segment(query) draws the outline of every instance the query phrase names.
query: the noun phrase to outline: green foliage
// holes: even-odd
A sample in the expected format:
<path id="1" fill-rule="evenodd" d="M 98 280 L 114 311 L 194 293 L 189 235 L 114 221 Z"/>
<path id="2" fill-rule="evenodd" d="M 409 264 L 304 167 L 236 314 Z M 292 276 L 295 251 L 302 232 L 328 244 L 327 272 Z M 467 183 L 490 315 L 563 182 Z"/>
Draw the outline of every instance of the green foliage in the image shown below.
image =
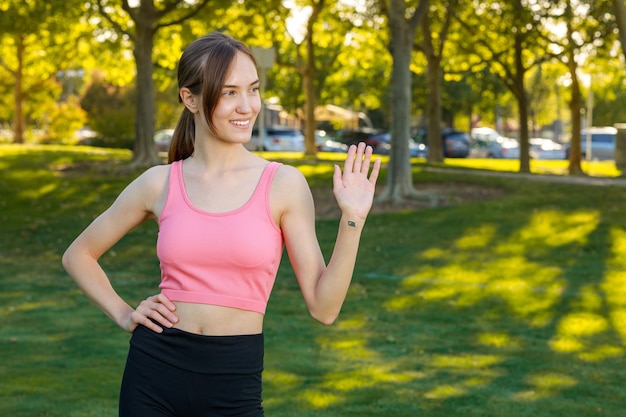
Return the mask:
<path id="1" fill-rule="evenodd" d="M 86 112 L 80 106 L 77 96 L 70 96 L 67 101 L 57 103 L 46 116 L 46 133 L 45 143 L 51 143 L 75 145 L 77 142 L 75 135 L 76 131 L 85 126 L 87 119 Z"/>
<path id="2" fill-rule="evenodd" d="M 264 404 L 267 416 L 288 417 L 350 416 L 439 417 L 488 417 L 621 416 L 626 398 L 624 360 L 626 356 L 626 294 L 624 290 L 626 192 L 624 188 L 555 184 L 504 177 L 432 172 L 415 163 L 412 176 L 418 189 L 459 187 L 483 194 L 473 202 L 423 210 L 371 215 L 367 222 L 351 289 L 337 324 L 324 328 L 309 317 L 288 260 L 284 257 L 265 319 L 266 355 L 264 377 Z M 0 366 L 0 414 L 14 417 L 109 416 L 117 413 L 118 389 L 130 338 L 84 297 L 61 268 L 60 254 L 82 229 L 103 210 L 138 172 L 125 169 L 132 155 L 128 151 L 91 148 L 0 146 L 0 193 L 7 198 L 0 199 L 0 298 L 2 302 L 0 344 L 3 360 Z M 131 304 L 158 290 L 159 270 L 154 247 L 156 224 L 150 223 L 135 230 L 101 259 L 116 288 Z M 323 158 L 317 166 L 287 155 L 306 175 L 316 195 L 331 192 L 332 161 Z M 336 235 L 337 219 L 317 221 L 318 236 L 325 254 L 330 254 Z M 462 160 L 468 169 L 488 163 L 513 166 L 515 161 Z"/>
<path id="3" fill-rule="evenodd" d="M 120 87 L 109 84 L 105 79 L 96 75 L 88 88 L 82 100 L 82 107 L 86 110 L 89 126 L 98 133 L 98 138 L 90 144 L 101 146 L 131 149 L 134 141 L 134 117 L 135 91 L 133 87 Z"/>

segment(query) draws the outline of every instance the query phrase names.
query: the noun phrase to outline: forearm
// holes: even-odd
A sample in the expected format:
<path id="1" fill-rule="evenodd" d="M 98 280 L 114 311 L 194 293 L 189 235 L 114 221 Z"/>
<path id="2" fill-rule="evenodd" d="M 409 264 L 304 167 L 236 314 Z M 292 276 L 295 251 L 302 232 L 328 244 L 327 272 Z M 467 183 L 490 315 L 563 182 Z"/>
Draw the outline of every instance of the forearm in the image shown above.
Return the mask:
<path id="1" fill-rule="evenodd" d="M 329 325 L 333 323 L 339 314 L 346 297 L 352 278 L 356 262 L 360 240 L 365 221 L 366 220 L 343 214 L 340 220 L 336 242 L 330 259 L 326 268 L 318 281 L 315 292 L 315 306 L 310 307 L 312 316 L 322 323 Z"/>
<path id="2" fill-rule="evenodd" d="M 63 265 L 68 273 L 87 297 L 110 318 L 121 327 L 126 329 L 128 320 L 134 309 L 123 300 L 115 291 L 105 273 L 98 263 L 97 260 L 84 254 L 80 255 L 76 249 L 71 248 L 63 255 Z"/>

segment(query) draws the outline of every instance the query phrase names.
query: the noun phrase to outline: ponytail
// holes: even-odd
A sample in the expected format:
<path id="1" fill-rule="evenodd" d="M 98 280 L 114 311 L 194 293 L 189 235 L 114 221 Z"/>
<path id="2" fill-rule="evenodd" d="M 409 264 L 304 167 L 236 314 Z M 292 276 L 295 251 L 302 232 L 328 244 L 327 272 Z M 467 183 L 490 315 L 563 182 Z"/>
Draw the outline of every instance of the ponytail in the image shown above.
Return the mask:
<path id="1" fill-rule="evenodd" d="M 194 151 L 195 133 L 195 124 L 193 114 L 186 108 L 184 108 L 178 121 L 173 134 L 168 154 L 168 163 L 171 163 L 175 161 L 185 159 L 192 155 Z"/>

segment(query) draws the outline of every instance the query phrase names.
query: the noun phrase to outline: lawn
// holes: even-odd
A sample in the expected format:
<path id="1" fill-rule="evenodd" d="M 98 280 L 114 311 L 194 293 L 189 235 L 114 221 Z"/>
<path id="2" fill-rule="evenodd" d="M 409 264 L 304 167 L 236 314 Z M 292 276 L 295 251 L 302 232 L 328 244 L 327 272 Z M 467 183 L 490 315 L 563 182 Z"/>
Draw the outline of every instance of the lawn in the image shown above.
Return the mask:
<path id="1" fill-rule="evenodd" d="M 371 215 L 365 230 L 354 281 L 338 322 L 327 328 L 309 318 L 286 257 L 282 263 L 266 317 L 266 354 L 264 380 L 264 403 L 267 417 L 364 416 L 486 417 L 624 416 L 626 389 L 626 188 L 552 184 L 516 178 L 469 176 L 459 172 L 431 172 L 418 160 L 413 167 L 415 188 L 453 184 L 499 191 L 491 198 L 437 208 Z M 129 339 L 76 289 L 59 262 L 63 250 L 91 219 L 108 206 L 119 191 L 140 171 L 128 170 L 129 152 L 86 148 L 0 146 L 0 339 L 0 415 L 16 417 L 116 416 L 118 389 Z M 129 235 L 101 260 L 118 291 L 132 303 L 157 291 L 159 272 L 155 252 L 155 224 L 146 224 Z M 277 155 L 305 172 L 312 187 L 330 189 L 331 169 L 327 160 L 315 165 L 291 155 Z M 318 235 L 325 254 L 331 254 L 337 219 L 318 220 Z M 495 161 L 450 161 L 449 166 L 515 171 L 514 165 L 487 166 Z M 558 172 L 562 165 L 533 163 L 535 172 Z M 595 164 L 600 175 L 617 175 L 606 165 Z"/>

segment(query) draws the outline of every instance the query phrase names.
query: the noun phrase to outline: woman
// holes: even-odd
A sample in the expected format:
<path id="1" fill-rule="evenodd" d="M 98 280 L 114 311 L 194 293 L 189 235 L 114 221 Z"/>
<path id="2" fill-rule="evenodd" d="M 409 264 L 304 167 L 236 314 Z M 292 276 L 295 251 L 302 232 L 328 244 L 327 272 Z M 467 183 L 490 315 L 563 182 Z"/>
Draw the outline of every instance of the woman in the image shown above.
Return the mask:
<path id="1" fill-rule="evenodd" d="M 381 161 L 371 163 L 372 149 L 363 144 L 349 148 L 343 171 L 335 165 L 332 188 L 342 213 L 335 248 L 327 266 L 315 235 L 314 203 L 306 180 L 297 169 L 260 158 L 244 149 L 261 106 L 258 77 L 253 56 L 241 42 L 216 32 L 194 41 L 183 53 L 178 68 L 179 98 L 184 107 L 173 137 L 168 164 L 150 168 L 126 187 L 113 204 L 84 230 L 64 253 L 63 265 L 82 290 L 108 316 L 132 335 L 120 396 L 120 416 L 262 416 L 261 375 L 263 364 L 263 318 L 284 246 L 286 248 L 310 315 L 325 325 L 333 323 L 339 313 L 349 287 L 361 233 L 372 202 Z M 97 260 L 129 231 L 150 218 L 158 222 L 157 252 L 162 270 L 160 293 L 149 297 L 133 308 L 117 294 Z"/>

